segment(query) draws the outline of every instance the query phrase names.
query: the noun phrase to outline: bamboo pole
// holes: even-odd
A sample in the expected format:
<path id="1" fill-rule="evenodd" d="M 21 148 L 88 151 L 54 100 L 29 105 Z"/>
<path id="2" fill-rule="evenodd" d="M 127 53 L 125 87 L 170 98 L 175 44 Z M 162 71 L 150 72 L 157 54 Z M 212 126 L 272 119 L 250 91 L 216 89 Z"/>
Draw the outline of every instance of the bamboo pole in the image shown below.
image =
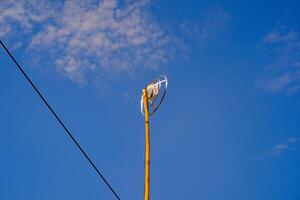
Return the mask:
<path id="1" fill-rule="evenodd" d="M 150 138 L 149 119 L 149 115 L 148 96 L 147 91 L 145 88 L 143 91 L 143 101 L 145 113 L 145 162 L 144 181 L 144 200 L 149 200 L 150 198 Z"/>

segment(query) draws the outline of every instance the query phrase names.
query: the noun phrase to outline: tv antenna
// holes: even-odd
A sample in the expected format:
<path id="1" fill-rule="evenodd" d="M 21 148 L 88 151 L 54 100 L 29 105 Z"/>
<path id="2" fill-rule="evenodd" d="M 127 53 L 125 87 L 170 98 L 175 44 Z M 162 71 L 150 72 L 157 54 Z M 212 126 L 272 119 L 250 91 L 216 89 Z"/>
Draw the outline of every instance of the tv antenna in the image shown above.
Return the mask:
<path id="1" fill-rule="evenodd" d="M 166 76 L 162 75 L 160 75 L 148 84 L 143 90 L 141 98 L 141 112 L 145 119 L 145 161 L 144 182 L 144 200 L 149 200 L 150 198 L 150 137 L 149 118 L 153 113 L 157 111 L 163 101 L 165 97 L 168 85 L 168 81 Z"/>

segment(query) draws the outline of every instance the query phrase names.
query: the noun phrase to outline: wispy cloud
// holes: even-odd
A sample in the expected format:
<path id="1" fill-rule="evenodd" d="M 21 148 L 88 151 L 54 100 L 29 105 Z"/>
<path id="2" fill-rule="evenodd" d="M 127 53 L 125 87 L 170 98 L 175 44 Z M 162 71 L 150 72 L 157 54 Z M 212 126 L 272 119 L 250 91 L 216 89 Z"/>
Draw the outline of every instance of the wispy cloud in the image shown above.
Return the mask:
<path id="1" fill-rule="evenodd" d="M 27 1 L 23 0 L 4 0 L 0 2 L 0 19 L 1 37 L 10 37 L 14 34 L 22 34 L 28 38 L 24 41 L 29 41 L 27 45 L 28 52 L 33 51 L 35 55 L 43 56 L 49 61 L 53 62 L 57 71 L 80 84 L 85 82 L 87 74 L 97 71 L 108 72 L 125 72 L 132 73 L 137 70 L 154 69 L 169 61 L 172 56 L 172 51 L 173 47 L 176 43 L 177 39 L 169 33 L 165 32 L 156 19 L 149 11 L 148 7 L 150 2 L 146 0 L 120 2 L 116 0 L 105 0 L 101 1 L 91 0 L 68 0 L 54 3 L 44 0 L 31 0 Z"/>
<path id="2" fill-rule="evenodd" d="M 267 157 L 277 157 L 287 152 L 296 150 L 296 148 L 300 141 L 300 138 L 298 137 L 290 137 L 285 141 L 277 144 L 270 148 L 266 150 L 262 153 L 261 154 L 256 156 L 250 157 L 250 159 L 261 159 Z"/>
<path id="3" fill-rule="evenodd" d="M 264 43 L 267 44 L 273 44 L 282 42 L 286 42 L 294 40 L 296 40 L 298 36 L 298 33 L 294 32 L 295 31 L 290 31 L 286 33 L 279 32 L 278 30 L 274 30 L 267 34 L 263 39 Z"/>
<path id="4" fill-rule="evenodd" d="M 293 30 L 288 30 L 285 28 L 277 28 L 266 35 L 263 39 L 263 43 L 266 48 L 269 55 L 272 60 L 268 63 L 266 67 L 266 71 L 262 78 L 258 82 L 259 86 L 263 88 L 265 91 L 273 93 L 285 91 L 289 94 L 294 94 L 299 92 L 300 86 L 300 32 Z"/>
<path id="5" fill-rule="evenodd" d="M 41 66 L 50 66 L 42 68 L 53 70 L 79 84 L 83 84 L 94 79 L 89 76 L 97 77 L 101 74 L 122 74 L 133 75 L 148 70 L 158 69 L 179 56 L 185 55 L 186 47 L 184 39 L 179 39 L 182 35 L 174 35 L 171 29 L 178 27 L 167 28 L 150 11 L 151 0 L 72 0 L 58 1 L 36 0 L 1 0 L 0 5 L 0 37 L 5 38 L 15 46 L 21 47 L 23 52 L 30 58 L 31 64 Z M 231 17 L 221 6 L 212 6 L 205 10 L 197 22 L 185 22 L 180 24 L 180 32 L 186 35 L 182 38 L 190 38 L 194 41 L 203 42 L 215 37 L 226 29 Z"/>
<path id="6" fill-rule="evenodd" d="M 205 9 L 198 21 L 193 23 L 191 22 L 182 22 L 180 25 L 182 32 L 190 36 L 191 38 L 200 42 L 206 41 L 216 36 L 225 31 L 229 23 L 232 18 L 230 14 L 223 9 L 220 5 L 215 5 Z"/>
<path id="7" fill-rule="evenodd" d="M 0 2 L 0 27 L 1 31 L 0 32 L 0 37 L 10 36 L 19 31 L 22 31 L 23 33 L 27 33 L 31 32 L 35 24 L 39 23 L 44 21 L 52 15 L 52 9 L 50 9 L 52 5 L 46 1 L 40 1 L 36 0 L 26 1 L 8 0 L 4 0 Z"/>

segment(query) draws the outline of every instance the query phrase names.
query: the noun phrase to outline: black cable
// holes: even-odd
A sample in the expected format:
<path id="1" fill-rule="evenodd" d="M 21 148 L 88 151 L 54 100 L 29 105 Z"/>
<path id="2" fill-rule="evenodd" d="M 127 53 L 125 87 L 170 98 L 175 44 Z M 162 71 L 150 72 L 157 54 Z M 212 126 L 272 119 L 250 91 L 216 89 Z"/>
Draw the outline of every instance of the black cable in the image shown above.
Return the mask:
<path id="1" fill-rule="evenodd" d="M 37 88 L 33 83 L 25 72 L 15 59 L 13 56 L 1 40 L 0 41 L 0 42 L 3 47 L 7 53 L 17 66 L 27 80 L 48 108 L 57 120 L 79 149 L 81 152 L 89 162 L 96 171 L 97 173 L 109 188 L 118 200 L 120 200 L 119 196 L 117 195 L 115 191 L 98 169 L 85 152 L 68 129 L 67 128 L 55 112 L 48 103 L 47 101 L 42 95 Z"/>

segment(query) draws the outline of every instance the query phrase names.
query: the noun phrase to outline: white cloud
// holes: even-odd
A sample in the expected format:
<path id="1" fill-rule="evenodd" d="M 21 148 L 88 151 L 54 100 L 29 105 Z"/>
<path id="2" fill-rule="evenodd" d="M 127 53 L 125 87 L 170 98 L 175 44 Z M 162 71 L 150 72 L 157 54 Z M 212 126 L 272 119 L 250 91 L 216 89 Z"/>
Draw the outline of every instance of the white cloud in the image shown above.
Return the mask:
<path id="1" fill-rule="evenodd" d="M 265 89 L 270 92 L 277 92 L 282 91 L 286 89 L 289 94 L 293 94 L 296 92 L 297 92 L 300 83 L 298 83 L 300 80 L 300 71 L 295 71 L 297 72 L 288 72 L 283 74 L 277 75 L 279 76 L 272 77 L 266 80 L 264 80 L 263 85 L 264 89 Z"/>
<path id="2" fill-rule="evenodd" d="M 50 3 L 47 3 L 47 1 L 35 0 L 28 1 L 6 0 L 2 0 L 0 3 L 0 31 L 1 29 L 0 36 L 2 37 L 13 34 L 13 33 L 18 31 L 27 32 L 31 32 L 33 27 L 35 23 L 38 23 L 46 20 L 51 14 Z"/>
<path id="3" fill-rule="evenodd" d="M 266 35 L 263 40 L 264 40 L 265 43 L 269 44 L 283 42 L 291 41 L 297 39 L 298 33 L 294 32 L 295 31 L 290 31 L 287 33 L 282 33 L 276 30 L 274 31 L 273 31 Z"/>
<path id="4" fill-rule="evenodd" d="M 106 72 L 127 72 L 132 73 L 137 70 L 154 69 L 169 61 L 172 53 L 172 48 L 176 43 L 176 38 L 165 32 L 158 22 L 151 14 L 148 9 L 149 1 L 145 0 L 120 2 L 116 0 L 104 0 L 99 2 L 95 0 L 68 0 L 58 3 L 50 3 L 45 0 L 2 0 L 0 3 L 0 25 L 2 37 L 10 37 L 14 34 L 22 34 L 30 41 L 27 48 L 28 52 L 33 52 L 32 55 L 45 57 L 48 61 L 52 61 L 57 71 L 80 84 L 85 82 L 87 74 L 97 71 Z"/>
<path id="5" fill-rule="evenodd" d="M 300 33 L 296 31 L 287 31 L 284 29 L 275 29 L 269 33 L 263 38 L 263 42 L 272 61 L 267 64 L 266 72 L 262 78 L 257 82 L 265 91 L 273 93 L 276 92 L 281 92 L 283 91 L 289 94 L 293 94 L 299 92 L 300 86 Z"/>
<path id="6" fill-rule="evenodd" d="M 277 144 L 270 148 L 266 150 L 260 155 L 252 157 L 250 158 L 253 159 L 261 159 L 267 157 L 277 157 L 281 155 L 286 152 L 291 151 L 297 150 L 296 149 L 296 148 L 300 140 L 300 138 L 298 137 L 289 137 L 288 139 L 281 143 Z"/>

